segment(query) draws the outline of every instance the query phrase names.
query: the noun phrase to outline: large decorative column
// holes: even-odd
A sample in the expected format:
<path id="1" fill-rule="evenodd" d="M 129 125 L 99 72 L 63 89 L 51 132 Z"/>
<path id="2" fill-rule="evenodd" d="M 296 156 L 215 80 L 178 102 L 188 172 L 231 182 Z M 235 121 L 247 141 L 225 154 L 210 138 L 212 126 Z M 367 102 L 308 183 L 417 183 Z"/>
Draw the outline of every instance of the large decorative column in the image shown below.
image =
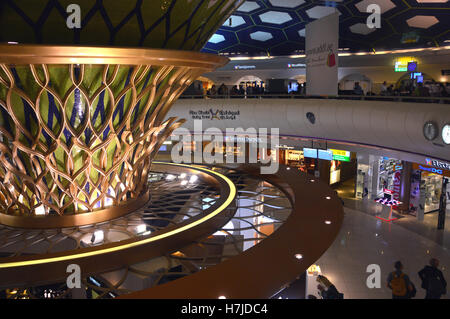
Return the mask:
<path id="1" fill-rule="evenodd" d="M 81 28 L 72 30 L 66 26 L 67 15 L 59 1 L 38 0 L 24 8 L 19 0 L 1 4 L 0 26 L 6 23 L 9 27 L 0 29 L 0 43 L 0 223 L 11 226 L 37 228 L 66 227 L 96 223 L 115 218 L 133 211 L 149 200 L 147 177 L 153 159 L 162 143 L 184 121 L 165 117 L 172 104 L 188 85 L 200 75 L 225 64 L 227 58 L 180 49 L 199 50 L 226 18 L 241 1 L 222 0 L 138 1 L 77 1 L 81 8 L 82 22 Z M 34 20 L 32 32 L 21 32 L 31 24 Z"/>

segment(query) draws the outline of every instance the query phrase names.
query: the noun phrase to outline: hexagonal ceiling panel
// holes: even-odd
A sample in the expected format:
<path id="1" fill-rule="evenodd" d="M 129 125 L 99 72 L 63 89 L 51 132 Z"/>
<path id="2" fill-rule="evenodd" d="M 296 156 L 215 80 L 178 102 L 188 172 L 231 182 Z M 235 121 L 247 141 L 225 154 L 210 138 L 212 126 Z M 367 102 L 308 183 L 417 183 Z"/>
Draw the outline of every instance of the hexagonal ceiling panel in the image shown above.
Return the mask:
<path id="1" fill-rule="evenodd" d="M 358 23 L 351 26 L 350 27 L 351 32 L 359 34 L 366 35 L 375 31 L 377 30 L 374 28 L 369 28 L 366 24 L 362 23 Z"/>
<path id="2" fill-rule="evenodd" d="M 235 15 L 231 15 L 226 21 L 223 25 L 223 26 L 228 27 L 234 28 L 235 27 L 242 25 L 246 23 L 243 17 Z"/>
<path id="3" fill-rule="evenodd" d="M 237 12 L 247 12 L 247 13 L 257 9 L 261 7 L 255 2 L 253 1 L 245 1 L 237 10 Z"/>
<path id="4" fill-rule="evenodd" d="M 316 6 L 308 10 L 306 10 L 307 15 L 311 18 L 314 19 L 319 19 L 329 15 L 335 12 L 336 12 L 336 8 L 332 7 L 322 6 Z"/>
<path id="5" fill-rule="evenodd" d="M 269 1 L 272 6 L 288 8 L 293 8 L 297 7 L 302 4 L 305 3 L 305 0 L 269 0 Z"/>
<path id="6" fill-rule="evenodd" d="M 305 28 L 302 29 L 298 31 L 298 32 L 301 37 L 305 37 Z"/>
<path id="7" fill-rule="evenodd" d="M 392 1 L 388 0 L 364 0 L 360 2 L 359 2 L 355 5 L 358 10 L 363 13 L 367 13 L 367 9 L 369 5 L 374 4 L 375 4 L 379 6 L 381 10 L 380 11 L 382 14 L 396 7 L 396 6 Z"/>
<path id="8" fill-rule="evenodd" d="M 225 37 L 222 35 L 218 34 L 214 34 L 209 40 L 208 42 L 215 44 L 225 41 Z"/>
<path id="9" fill-rule="evenodd" d="M 266 41 L 273 38 L 272 34 L 268 32 L 258 31 L 257 32 L 251 33 L 250 36 L 251 39 L 259 41 Z"/>
<path id="10" fill-rule="evenodd" d="M 230 27 L 228 19 L 202 50 L 206 52 L 235 56 L 286 55 L 297 54 L 305 49 L 305 26 L 309 23 L 338 10 L 340 23 L 339 30 L 339 48 L 349 48 L 348 52 L 394 49 L 420 48 L 434 46 L 449 46 L 449 33 L 449 0 L 309 0 L 250 0 L 243 3 L 232 17 Z M 381 29 L 371 29 L 366 26 L 367 19 L 371 13 L 366 13 L 368 4 L 376 4 L 380 6 L 381 16 Z"/>
<path id="11" fill-rule="evenodd" d="M 291 16 L 287 13 L 285 12 L 271 11 L 266 12 L 266 13 L 259 15 L 260 20 L 265 23 L 278 24 L 283 24 L 287 22 L 292 20 Z"/>
<path id="12" fill-rule="evenodd" d="M 406 19 L 407 24 L 411 27 L 419 28 L 423 28 L 426 29 L 439 22 L 439 21 L 436 17 L 432 16 L 427 16 L 419 15 L 414 17 L 407 20 Z"/>

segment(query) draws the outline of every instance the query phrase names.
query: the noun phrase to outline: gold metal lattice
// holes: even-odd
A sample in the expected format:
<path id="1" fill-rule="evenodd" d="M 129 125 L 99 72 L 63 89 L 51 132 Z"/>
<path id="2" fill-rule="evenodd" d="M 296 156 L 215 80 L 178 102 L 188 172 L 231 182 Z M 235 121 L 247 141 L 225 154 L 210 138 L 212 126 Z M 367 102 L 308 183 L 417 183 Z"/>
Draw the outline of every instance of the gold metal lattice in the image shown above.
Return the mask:
<path id="1" fill-rule="evenodd" d="M 76 57 L 69 60 L 73 63 L 59 64 L 23 64 L 24 56 L 20 57 L 22 64 L 10 64 L 11 56 L 2 60 L 7 62 L 0 65 L 0 208 L 0 222 L 14 226 L 27 227 L 17 219 L 6 219 L 1 216 L 71 215 L 108 209 L 142 198 L 147 191 L 147 176 L 153 158 L 164 141 L 183 121 L 174 118 L 164 119 L 172 104 L 188 85 L 209 68 L 183 66 L 178 57 L 170 64 L 170 50 L 162 59 L 166 65 L 135 64 L 90 64 L 95 57 L 90 56 L 89 64 L 74 64 Z M 135 61 L 140 64 L 144 57 Z M 155 53 L 164 54 L 163 49 Z M 123 205 L 119 212 L 125 212 Z"/>

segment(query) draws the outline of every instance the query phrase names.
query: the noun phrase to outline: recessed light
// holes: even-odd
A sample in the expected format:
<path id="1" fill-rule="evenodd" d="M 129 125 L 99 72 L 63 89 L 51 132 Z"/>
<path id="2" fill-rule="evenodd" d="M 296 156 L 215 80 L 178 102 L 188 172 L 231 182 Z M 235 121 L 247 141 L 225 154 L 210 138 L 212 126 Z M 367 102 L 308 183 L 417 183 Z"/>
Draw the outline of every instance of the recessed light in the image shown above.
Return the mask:
<path id="1" fill-rule="evenodd" d="M 313 182 L 316 180 L 312 179 L 309 181 Z"/>
<path id="2" fill-rule="evenodd" d="M 329 200 L 332 198 L 329 196 L 327 196 L 326 199 Z"/>
<path id="3" fill-rule="evenodd" d="M 331 221 L 327 220 L 326 219 L 325 224 L 329 224 L 327 225 L 331 224 Z"/>
<path id="4" fill-rule="evenodd" d="M 198 176 L 196 175 L 192 175 L 189 180 L 189 183 L 194 183 L 198 180 Z"/>
<path id="5" fill-rule="evenodd" d="M 224 296 L 222 295 L 217 298 L 219 299 L 228 299 Z"/>
<path id="6" fill-rule="evenodd" d="M 170 174 L 166 176 L 166 180 L 170 181 L 175 179 L 175 176 L 171 174 Z"/>
<path id="7" fill-rule="evenodd" d="M 303 258 L 303 255 L 301 254 L 295 254 L 295 258 L 299 260 Z"/>

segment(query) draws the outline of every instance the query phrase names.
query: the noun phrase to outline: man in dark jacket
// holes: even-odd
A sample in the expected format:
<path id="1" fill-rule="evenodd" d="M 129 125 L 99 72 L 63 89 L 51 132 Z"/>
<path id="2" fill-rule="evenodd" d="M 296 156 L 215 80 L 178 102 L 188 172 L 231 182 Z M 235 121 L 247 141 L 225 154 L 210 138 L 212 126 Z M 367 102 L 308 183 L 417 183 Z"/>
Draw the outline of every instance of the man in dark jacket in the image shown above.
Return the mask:
<path id="1" fill-rule="evenodd" d="M 442 272 L 438 268 L 439 264 L 439 260 L 432 258 L 429 263 L 430 265 L 425 266 L 418 274 L 422 281 L 421 287 L 426 290 L 426 295 L 425 299 L 440 299 L 443 294 L 446 294 L 446 290 L 447 284 L 444 278 Z"/>

